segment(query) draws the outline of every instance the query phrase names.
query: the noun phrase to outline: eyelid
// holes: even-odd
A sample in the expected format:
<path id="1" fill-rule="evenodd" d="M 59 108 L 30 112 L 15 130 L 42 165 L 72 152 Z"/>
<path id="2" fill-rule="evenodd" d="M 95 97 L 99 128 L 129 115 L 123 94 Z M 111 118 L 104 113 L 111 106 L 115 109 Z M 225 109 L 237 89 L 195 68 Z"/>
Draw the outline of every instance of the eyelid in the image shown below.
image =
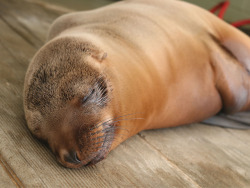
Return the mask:
<path id="1" fill-rule="evenodd" d="M 95 89 L 92 89 L 92 90 L 88 95 L 84 96 L 83 101 L 83 103 L 86 103 L 91 97 L 91 95 L 92 97 L 95 91 Z"/>

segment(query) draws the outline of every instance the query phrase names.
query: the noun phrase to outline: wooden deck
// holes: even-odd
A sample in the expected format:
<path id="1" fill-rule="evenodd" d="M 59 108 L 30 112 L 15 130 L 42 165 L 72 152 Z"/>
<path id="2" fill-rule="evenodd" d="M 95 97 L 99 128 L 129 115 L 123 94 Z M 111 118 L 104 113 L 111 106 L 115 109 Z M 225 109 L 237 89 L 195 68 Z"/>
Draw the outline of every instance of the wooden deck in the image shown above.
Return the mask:
<path id="1" fill-rule="evenodd" d="M 33 0 L 0 0 L 0 187 L 92 187 L 182 187 L 202 187 L 237 188 L 250 187 L 250 131 L 233 130 L 197 124 L 174 128 L 141 132 L 125 142 L 109 154 L 108 158 L 94 166 L 77 169 L 67 169 L 58 164 L 49 149 L 33 138 L 26 126 L 22 102 L 22 93 L 24 76 L 28 65 L 33 55 L 44 43 L 49 25 L 58 16 L 71 10 Z"/>

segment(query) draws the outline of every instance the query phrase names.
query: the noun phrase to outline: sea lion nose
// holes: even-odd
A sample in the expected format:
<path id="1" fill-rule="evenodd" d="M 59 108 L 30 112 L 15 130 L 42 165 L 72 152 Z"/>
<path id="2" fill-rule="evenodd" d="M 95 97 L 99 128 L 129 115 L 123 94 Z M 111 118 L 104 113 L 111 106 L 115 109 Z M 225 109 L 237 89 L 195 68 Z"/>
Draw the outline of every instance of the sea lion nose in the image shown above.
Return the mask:
<path id="1" fill-rule="evenodd" d="M 74 151 L 73 151 L 69 152 L 69 153 L 64 155 L 64 160 L 69 163 L 73 164 L 77 164 L 81 163 L 81 162 L 78 157 L 76 152 Z"/>

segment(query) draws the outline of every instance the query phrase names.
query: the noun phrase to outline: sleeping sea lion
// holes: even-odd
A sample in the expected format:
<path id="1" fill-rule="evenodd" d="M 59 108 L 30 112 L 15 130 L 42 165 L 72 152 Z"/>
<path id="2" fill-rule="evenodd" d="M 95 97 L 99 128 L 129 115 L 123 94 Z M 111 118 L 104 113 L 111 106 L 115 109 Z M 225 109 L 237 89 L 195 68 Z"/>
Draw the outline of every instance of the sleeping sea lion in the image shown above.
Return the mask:
<path id="1" fill-rule="evenodd" d="M 126 0 L 94 10 L 67 14 L 55 20 L 50 30 L 47 43 L 36 53 L 29 66 L 26 74 L 24 88 L 24 104 L 25 114 L 28 126 L 32 133 L 38 138 L 46 141 L 60 163 L 68 168 L 74 168 L 97 163 L 106 157 L 108 153 L 125 140 L 143 130 L 177 126 L 202 121 L 220 112 L 229 114 L 249 110 L 250 106 L 250 79 L 249 75 L 250 65 L 250 38 L 244 34 L 205 10 L 185 2 L 174 0 Z"/>

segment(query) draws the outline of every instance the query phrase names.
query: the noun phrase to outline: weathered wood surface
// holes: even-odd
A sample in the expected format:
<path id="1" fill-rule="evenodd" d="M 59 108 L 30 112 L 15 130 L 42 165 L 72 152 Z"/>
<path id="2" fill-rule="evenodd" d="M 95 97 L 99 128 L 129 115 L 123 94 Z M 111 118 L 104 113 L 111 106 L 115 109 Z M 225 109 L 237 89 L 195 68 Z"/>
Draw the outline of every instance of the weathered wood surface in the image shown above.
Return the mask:
<path id="1" fill-rule="evenodd" d="M 49 25 L 59 15 L 68 10 L 47 4 L 29 0 L 0 0 L 0 187 L 212 187 L 221 187 L 250 187 L 250 131 L 231 130 L 197 124 L 175 128 L 149 131 L 145 131 L 133 137 L 122 144 L 116 149 L 110 153 L 107 159 L 94 166 L 77 169 L 67 169 L 59 165 L 50 151 L 43 145 L 32 137 L 26 126 L 22 104 L 22 92 L 24 76 L 29 62 L 34 54 L 44 42 Z"/>

